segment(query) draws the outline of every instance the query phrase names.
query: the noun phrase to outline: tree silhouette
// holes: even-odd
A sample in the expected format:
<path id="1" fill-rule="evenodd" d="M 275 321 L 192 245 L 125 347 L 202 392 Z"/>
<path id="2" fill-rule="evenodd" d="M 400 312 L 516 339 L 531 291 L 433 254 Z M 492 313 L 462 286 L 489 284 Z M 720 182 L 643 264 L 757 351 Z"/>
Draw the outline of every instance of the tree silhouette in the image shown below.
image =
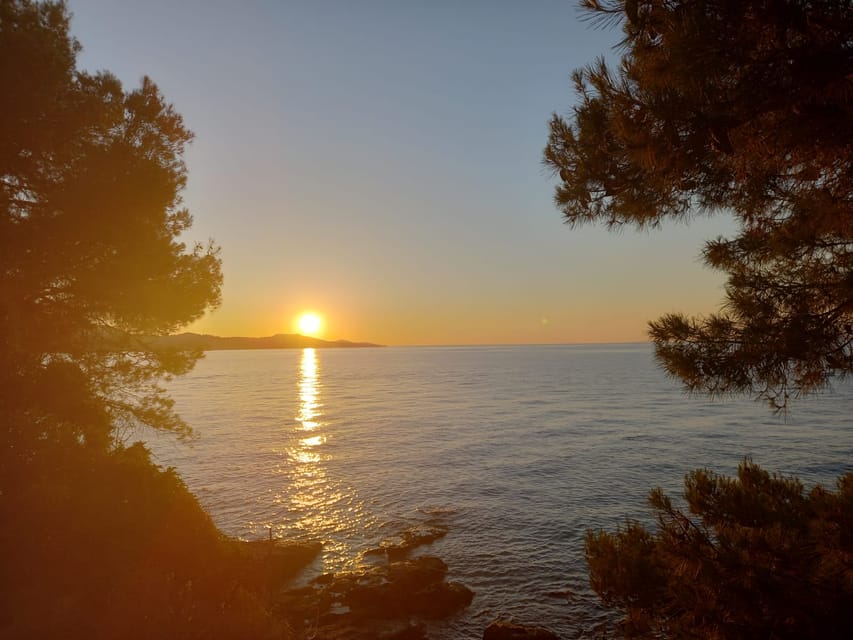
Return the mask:
<path id="1" fill-rule="evenodd" d="M 740 226 L 737 237 L 708 242 L 703 253 L 706 264 L 727 274 L 724 310 L 703 319 L 671 314 L 649 324 L 659 363 L 690 390 L 716 394 L 748 392 L 783 410 L 792 396 L 812 392 L 853 370 L 853 4 L 849 0 L 584 0 L 588 17 L 599 24 L 623 24 L 621 65 L 614 71 L 601 60 L 573 74 L 580 101 L 568 119 L 554 115 L 544 161 L 561 178 L 554 198 L 570 226 L 599 221 L 610 227 L 657 227 L 665 221 L 724 211 L 731 212 Z M 686 514 L 658 489 L 649 496 L 659 526 L 652 532 L 635 521 L 613 534 L 589 531 L 585 544 L 591 584 L 604 603 L 622 612 L 620 634 L 638 638 L 847 638 L 853 634 L 853 472 L 839 479 L 837 494 L 818 487 L 806 495 L 798 480 L 774 477 L 747 461 L 733 480 L 698 470 L 685 479 Z"/>
<path id="2" fill-rule="evenodd" d="M 768 400 L 776 408 L 786 407 L 789 397 L 818 390 L 833 377 L 853 372 L 853 9 L 850 0 L 587 0 L 582 3 L 592 21 L 624 25 L 621 64 L 612 70 L 601 60 L 573 74 L 580 101 L 568 119 L 554 115 L 544 161 L 561 179 L 554 199 L 570 225 L 599 221 L 610 227 L 656 227 L 666 220 L 722 211 L 732 212 L 740 226 L 739 236 L 708 242 L 703 255 L 707 265 L 728 274 L 724 310 L 703 319 L 669 314 L 650 324 L 658 359 L 668 373 L 681 379 L 688 389 L 720 394 L 743 391 Z"/>
<path id="3" fill-rule="evenodd" d="M 69 16 L 64 2 L 0 1 L 0 140 L 0 412 L 4 416 L 0 436 L 6 468 L 29 459 L 42 447 L 65 443 L 107 449 L 124 427 L 141 423 L 186 434 L 190 430 L 171 409 L 171 403 L 159 384 L 164 378 L 187 371 L 199 355 L 191 352 L 153 352 L 140 336 L 168 333 L 195 319 L 219 302 L 221 275 L 217 248 L 210 243 L 187 247 L 181 239 L 193 220 L 180 199 L 187 177 L 182 151 L 193 135 L 147 77 L 136 90 L 125 91 L 117 78 L 106 72 L 91 74 L 75 68 L 80 45 L 68 34 Z"/>
<path id="4" fill-rule="evenodd" d="M 653 534 L 634 521 L 615 533 L 587 532 L 586 548 L 591 584 L 605 604 L 625 612 L 619 629 L 628 638 L 750 639 L 755 638 L 842 640 L 853 635 L 853 562 L 853 472 L 841 479 L 836 493 L 817 487 L 806 495 L 802 485 L 794 479 L 772 476 L 749 461 L 740 465 L 737 478 L 724 478 L 704 470 L 692 472 L 685 481 L 685 499 L 693 518 L 681 511 L 658 488 L 649 497 L 659 525 Z"/>
<path id="5" fill-rule="evenodd" d="M 189 369 L 200 353 L 151 349 L 146 336 L 170 333 L 218 303 L 221 277 L 217 248 L 210 243 L 187 247 L 182 239 L 192 222 L 179 197 L 187 179 L 182 151 L 193 136 L 150 80 L 129 92 L 109 73 L 88 74 L 75 68 L 79 45 L 69 34 L 69 16 L 64 3 L 0 0 L 0 243 L 0 583 L 0 636 L 22 638 L 283 638 L 286 630 L 271 610 L 266 585 L 272 578 L 269 553 L 256 563 L 249 547 L 222 535 L 173 469 L 161 470 L 140 442 L 127 447 L 122 430 L 141 424 L 186 435 L 190 430 L 175 413 L 161 382 Z"/>

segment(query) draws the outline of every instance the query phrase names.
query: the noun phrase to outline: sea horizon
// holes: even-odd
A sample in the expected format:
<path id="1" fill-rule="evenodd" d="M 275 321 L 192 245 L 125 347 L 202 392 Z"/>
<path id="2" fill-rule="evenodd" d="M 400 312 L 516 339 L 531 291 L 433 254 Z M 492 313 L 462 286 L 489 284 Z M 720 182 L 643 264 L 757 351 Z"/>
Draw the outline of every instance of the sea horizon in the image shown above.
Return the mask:
<path id="1" fill-rule="evenodd" d="M 445 526 L 448 535 L 417 551 L 441 557 L 449 565 L 449 576 L 475 590 L 474 604 L 461 618 L 437 624 L 431 632 L 437 638 L 475 637 L 482 632 L 482 617 L 508 616 L 529 624 L 545 623 L 563 636 L 597 628 L 606 619 L 589 588 L 582 539 L 588 529 L 613 530 L 630 518 L 653 525 L 646 499 L 649 490 L 660 485 L 678 502 L 685 474 L 700 467 L 731 476 L 746 457 L 771 471 L 798 476 L 805 484 L 831 484 L 853 461 L 853 439 L 846 419 L 853 405 L 850 384 L 815 402 L 799 402 L 784 420 L 750 399 L 715 401 L 689 396 L 654 364 L 650 343 L 599 343 L 578 345 L 424 345 L 369 349 L 263 349 L 210 352 L 190 374 L 169 384 L 177 409 L 198 435 L 188 447 L 161 435 L 148 440 L 158 464 L 175 467 L 224 533 L 249 540 L 267 537 L 325 542 L 322 554 L 304 577 L 364 566 L 370 550 L 412 529 Z M 569 600 L 546 595 L 571 593 Z"/>

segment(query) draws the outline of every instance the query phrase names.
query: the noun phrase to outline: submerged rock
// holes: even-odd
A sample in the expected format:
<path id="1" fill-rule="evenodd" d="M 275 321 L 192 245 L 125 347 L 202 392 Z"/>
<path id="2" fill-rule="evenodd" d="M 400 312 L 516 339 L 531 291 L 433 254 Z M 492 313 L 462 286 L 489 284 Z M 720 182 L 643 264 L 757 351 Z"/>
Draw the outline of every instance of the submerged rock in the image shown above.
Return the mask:
<path id="1" fill-rule="evenodd" d="M 483 633 L 483 640 L 559 640 L 559 636 L 547 629 L 541 627 L 524 625 L 511 622 L 498 620 L 490 624 Z"/>
<path id="2" fill-rule="evenodd" d="M 366 556 L 386 556 L 390 562 L 397 561 L 405 559 L 416 548 L 429 544 L 444 537 L 448 531 L 447 527 L 440 525 L 419 525 L 402 531 L 397 540 L 386 540 L 378 546 L 365 552 Z"/>

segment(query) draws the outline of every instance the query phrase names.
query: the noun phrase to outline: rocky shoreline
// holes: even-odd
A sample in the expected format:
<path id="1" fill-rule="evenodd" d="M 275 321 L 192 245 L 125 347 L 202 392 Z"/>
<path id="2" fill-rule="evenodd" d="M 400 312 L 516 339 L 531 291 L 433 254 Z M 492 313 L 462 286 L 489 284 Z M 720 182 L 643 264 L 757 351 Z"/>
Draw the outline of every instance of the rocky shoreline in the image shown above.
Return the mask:
<path id="1" fill-rule="evenodd" d="M 362 640 L 373 638 L 390 640 L 426 638 L 423 621 L 448 618 L 464 610 L 472 601 L 474 593 L 462 584 L 446 581 L 447 565 L 435 556 L 420 556 L 412 559 L 385 562 L 379 565 L 361 570 L 321 575 L 303 587 L 282 591 L 274 608 L 301 637 Z"/>
<path id="2" fill-rule="evenodd" d="M 354 570 L 323 574 L 298 587 L 287 583 L 308 566 L 321 551 L 321 543 L 288 543 L 277 540 L 250 542 L 261 560 L 265 554 L 270 564 L 270 579 L 279 581 L 280 589 L 271 589 L 272 611 L 287 624 L 296 637 L 318 640 L 427 640 L 427 622 L 450 619 L 465 610 L 473 600 L 474 592 L 463 584 L 446 580 L 448 567 L 440 558 L 430 555 L 411 555 L 414 551 L 446 535 L 447 529 L 442 526 L 425 526 L 404 530 L 395 541 L 387 541 L 363 554 L 364 566 Z M 543 628 L 525 626 L 498 619 L 484 630 L 483 640 L 557 640 L 557 635 Z"/>

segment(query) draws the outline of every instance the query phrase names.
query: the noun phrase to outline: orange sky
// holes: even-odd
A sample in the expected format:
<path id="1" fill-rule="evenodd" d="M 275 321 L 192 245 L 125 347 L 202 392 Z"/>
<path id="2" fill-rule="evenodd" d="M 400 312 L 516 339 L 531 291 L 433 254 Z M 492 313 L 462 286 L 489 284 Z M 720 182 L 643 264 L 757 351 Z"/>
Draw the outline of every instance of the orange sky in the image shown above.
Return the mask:
<path id="1" fill-rule="evenodd" d="M 71 0 L 72 30 L 82 43 L 81 68 L 110 70 L 131 87 L 146 73 L 154 80 L 197 136 L 187 155 L 189 180 L 184 199 L 196 221 L 187 241 L 213 239 L 222 247 L 225 279 L 222 308 L 187 329 L 223 335 L 257 336 L 293 332 L 297 315 L 310 309 L 325 316 L 322 337 L 393 344 L 571 343 L 645 340 L 646 322 L 672 310 L 699 314 L 713 310 L 721 297 L 721 279 L 697 263 L 702 241 L 731 231 L 725 219 L 707 219 L 657 232 L 611 234 L 595 228 L 568 230 L 552 203 L 553 181 L 540 163 L 551 112 L 569 113 L 575 98 L 568 78 L 572 70 L 611 50 L 621 34 L 580 22 L 574 2 L 367 3 L 210 3 L 201 11 L 190 3 Z"/>

